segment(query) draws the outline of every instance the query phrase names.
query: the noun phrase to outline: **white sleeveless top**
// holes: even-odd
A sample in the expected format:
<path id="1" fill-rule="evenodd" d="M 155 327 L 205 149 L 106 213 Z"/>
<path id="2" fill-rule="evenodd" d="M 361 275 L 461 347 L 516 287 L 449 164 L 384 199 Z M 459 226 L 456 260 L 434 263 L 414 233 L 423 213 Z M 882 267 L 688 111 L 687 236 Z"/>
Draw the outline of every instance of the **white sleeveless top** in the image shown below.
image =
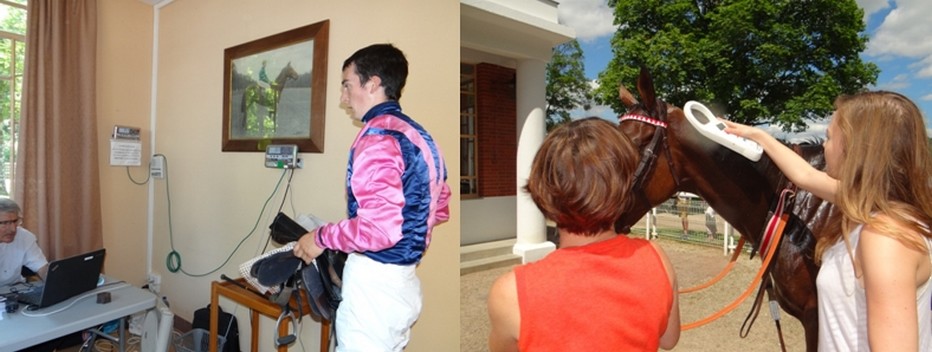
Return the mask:
<path id="1" fill-rule="evenodd" d="M 852 262 L 843 239 L 823 252 L 822 265 L 817 277 L 819 324 L 818 351 L 870 351 L 868 340 L 865 291 L 863 285 L 856 279 Z M 928 280 L 916 290 L 917 300 L 919 339 L 919 351 L 932 351 L 932 279 L 931 275 Z M 859 225 L 852 231 L 850 238 L 852 249 L 856 250 L 863 225 Z M 927 245 L 930 249 L 930 260 L 932 260 L 932 243 L 926 238 Z"/>

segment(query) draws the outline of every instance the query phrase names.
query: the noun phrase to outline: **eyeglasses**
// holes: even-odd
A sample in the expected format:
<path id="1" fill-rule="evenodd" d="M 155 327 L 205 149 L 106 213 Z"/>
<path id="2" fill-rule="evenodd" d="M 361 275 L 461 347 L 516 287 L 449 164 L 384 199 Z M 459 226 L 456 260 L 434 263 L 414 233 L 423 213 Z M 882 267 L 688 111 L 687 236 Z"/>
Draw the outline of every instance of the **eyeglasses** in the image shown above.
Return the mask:
<path id="1" fill-rule="evenodd" d="M 0 221 L 0 227 L 6 227 L 11 225 L 15 225 L 17 226 L 21 223 L 22 219 L 20 218 L 15 219 L 2 221 Z"/>

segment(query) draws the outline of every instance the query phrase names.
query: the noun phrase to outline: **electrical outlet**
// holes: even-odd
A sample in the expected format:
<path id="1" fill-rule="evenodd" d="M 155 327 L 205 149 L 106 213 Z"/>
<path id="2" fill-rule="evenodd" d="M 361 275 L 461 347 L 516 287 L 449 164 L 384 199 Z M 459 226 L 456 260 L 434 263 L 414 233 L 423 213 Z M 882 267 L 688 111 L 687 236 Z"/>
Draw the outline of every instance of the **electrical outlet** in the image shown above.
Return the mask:
<path id="1" fill-rule="evenodd" d="M 157 178 L 161 179 L 165 177 L 164 156 L 162 155 L 153 155 L 150 162 L 150 177 Z"/>
<path id="2" fill-rule="evenodd" d="M 147 276 L 147 283 L 149 287 L 150 291 L 157 293 L 159 292 L 161 281 L 161 276 L 157 273 L 152 272 L 154 273 L 149 273 Z"/>

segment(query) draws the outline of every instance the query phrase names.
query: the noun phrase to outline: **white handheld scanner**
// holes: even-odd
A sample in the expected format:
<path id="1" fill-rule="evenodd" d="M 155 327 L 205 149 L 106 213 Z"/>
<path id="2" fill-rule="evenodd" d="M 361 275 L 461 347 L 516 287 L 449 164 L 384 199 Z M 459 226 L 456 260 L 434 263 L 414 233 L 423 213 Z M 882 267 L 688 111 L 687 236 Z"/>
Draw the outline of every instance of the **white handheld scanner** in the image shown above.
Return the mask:
<path id="1" fill-rule="evenodd" d="M 759 160 L 763 152 L 762 146 L 753 141 L 731 134 L 725 132 L 726 125 L 718 120 L 707 107 L 700 103 L 695 101 L 688 101 L 684 106 L 683 110 L 688 121 L 704 136 L 719 144 L 732 150 L 755 162 Z"/>

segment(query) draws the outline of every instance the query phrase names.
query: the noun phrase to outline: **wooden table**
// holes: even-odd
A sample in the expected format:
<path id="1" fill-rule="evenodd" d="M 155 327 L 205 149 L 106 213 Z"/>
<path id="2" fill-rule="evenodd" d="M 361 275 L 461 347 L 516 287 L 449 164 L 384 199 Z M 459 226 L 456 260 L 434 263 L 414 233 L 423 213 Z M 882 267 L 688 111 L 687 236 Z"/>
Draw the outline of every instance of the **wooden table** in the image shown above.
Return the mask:
<path id="1" fill-rule="evenodd" d="M 251 351 L 258 352 L 258 330 L 259 324 L 258 319 L 260 314 L 275 320 L 282 314 L 282 307 L 271 301 L 267 295 L 261 295 L 255 291 L 247 289 L 235 283 L 227 281 L 213 281 L 211 285 L 211 299 L 209 347 L 209 351 L 213 352 L 217 351 L 219 297 L 225 297 L 250 309 L 251 341 Z M 331 321 L 321 319 L 320 342 L 320 351 L 325 352 L 329 350 L 329 340 L 331 325 Z M 290 318 L 285 318 L 278 327 L 278 337 L 289 335 L 289 328 L 293 325 Z M 299 290 L 302 297 L 300 311 L 306 315 L 310 315 L 311 309 L 306 298 L 305 290 Z M 248 283 L 242 278 L 237 278 L 236 282 L 248 287 Z M 288 350 L 288 345 L 279 346 L 278 351 L 283 352 Z M 296 300 L 292 298 L 291 302 L 292 306 L 297 306 Z"/>

